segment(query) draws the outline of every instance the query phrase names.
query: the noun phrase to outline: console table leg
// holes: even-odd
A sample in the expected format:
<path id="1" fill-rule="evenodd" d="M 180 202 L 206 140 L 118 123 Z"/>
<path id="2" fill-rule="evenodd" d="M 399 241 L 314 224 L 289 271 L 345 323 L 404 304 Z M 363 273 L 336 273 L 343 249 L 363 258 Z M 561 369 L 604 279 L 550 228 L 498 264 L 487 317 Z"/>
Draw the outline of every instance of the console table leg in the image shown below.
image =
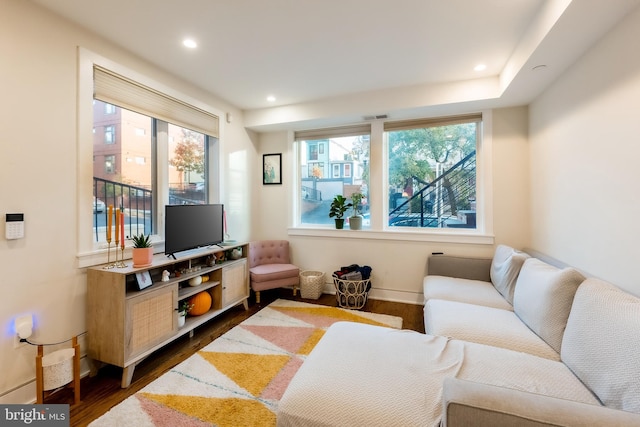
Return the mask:
<path id="1" fill-rule="evenodd" d="M 121 388 L 127 388 L 130 386 L 135 368 L 135 364 L 133 364 L 123 368 L 123 371 L 121 384 Z"/>

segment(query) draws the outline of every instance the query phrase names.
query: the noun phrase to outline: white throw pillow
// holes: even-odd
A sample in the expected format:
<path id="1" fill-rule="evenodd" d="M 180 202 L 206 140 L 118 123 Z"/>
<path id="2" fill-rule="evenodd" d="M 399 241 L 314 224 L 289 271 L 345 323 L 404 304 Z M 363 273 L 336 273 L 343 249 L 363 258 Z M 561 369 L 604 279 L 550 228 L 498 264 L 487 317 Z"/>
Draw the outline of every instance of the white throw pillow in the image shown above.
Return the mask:
<path id="1" fill-rule="evenodd" d="M 640 413 L 640 299 L 602 280 L 589 278 L 578 288 L 567 324 L 562 346 L 561 359 L 585 385 L 589 387 L 606 406 L 625 411 Z"/>
<path id="2" fill-rule="evenodd" d="M 519 273 L 524 262 L 529 257 L 526 253 L 518 251 L 506 245 L 498 245 L 495 252 L 492 262 L 490 272 L 491 281 L 494 286 L 509 303 L 513 305 L 514 291 Z"/>
<path id="3" fill-rule="evenodd" d="M 535 258 L 529 258 L 524 263 L 519 275 L 515 289 L 514 298 L 514 311 L 522 321 L 556 351 L 560 353 L 563 336 L 569 314 L 577 288 L 584 281 L 584 276 L 574 269 L 569 267 L 562 269 L 553 266 Z"/>

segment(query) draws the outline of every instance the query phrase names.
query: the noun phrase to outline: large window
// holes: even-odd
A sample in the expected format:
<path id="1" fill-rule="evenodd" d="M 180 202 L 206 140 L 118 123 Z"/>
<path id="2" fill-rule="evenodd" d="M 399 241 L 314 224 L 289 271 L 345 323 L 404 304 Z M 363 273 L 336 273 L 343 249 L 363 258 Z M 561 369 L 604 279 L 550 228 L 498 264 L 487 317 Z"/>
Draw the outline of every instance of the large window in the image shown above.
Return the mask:
<path id="1" fill-rule="evenodd" d="M 108 70 L 94 66 L 93 137 L 93 208 L 92 234 L 94 242 L 102 242 L 106 240 L 109 206 L 124 212 L 126 238 L 142 233 L 163 235 L 161 221 L 165 204 L 202 204 L 208 202 L 210 169 L 209 165 L 210 149 L 215 143 L 218 130 L 217 117 Z"/>
<path id="2" fill-rule="evenodd" d="M 331 201 L 338 193 L 348 198 L 356 191 L 364 194 L 363 208 L 365 228 L 372 232 L 384 232 L 388 238 L 399 237 L 414 240 L 425 234 L 445 236 L 440 238 L 456 241 L 489 242 L 492 231 L 490 192 L 485 189 L 491 184 L 490 157 L 490 137 L 483 138 L 485 132 L 490 135 L 490 111 L 485 118 L 480 113 L 461 116 L 389 122 L 375 121 L 371 125 L 295 132 L 295 137 L 298 160 L 300 193 L 296 234 L 318 234 L 312 228 L 333 228 L 333 220 L 328 215 Z M 371 238 L 383 237 L 383 233 L 372 233 Z M 351 209 L 344 218 L 351 215 Z"/>
<path id="3" fill-rule="evenodd" d="M 366 126 L 327 129 L 319 131 L 296 132 L 299 156 L 299 190 L 300 198 L 298 223 L 303 226 L 316 225 L 334 225 L 334 219 L 329 217 L 330 204 L 336 195 L 341 195 L 347 198 L 357 192 L 364 194 L 364 199 L 360 210 L 363 217 L 363 228 L 370 228 L 368 201 L 369 173 L 370 127 Z M 346 224 L 353 212 L 351 208 L 344 216 Z"/>
<path id="4" fill-rule="evenodd" d="M 389 191 L 388 197 L 387 226 L 395 227 L 444 228 L 457 228 L 476 229 L 476 149 L 479 137 L 480 117 L 464 117 L 460 118 L 426 121 L 391 122 L 385 125 L 387 145 L 387 187 Z"/>
<path id="5" fill-rule="evenodd" d="M 95 206 L 103 204 L 125 212 L 125 235 L 129 237 L 142 233 L 151 234 L 157 232 L 154 228 L 156 221 L 155 208 L 157 199 L 155 195 L 159 188 L 169 188 L 169 204 L 201 204 L 207 202 L 206 158 L 207 150 L 206 135 L 116 106 L 112 109 L 106 108 L 107 104 L 97 100 L 94 103 L 94 127 L 116 128 L 121 129 L 117 138 L 105 146 L 104 142 L 99 139 L 100 133 L 94 135 L 94 163 L 93 178 L 94 206 L 93 234 L 95 241 L 105 241 L 108 210 L 100 213 Z M 156 158 L 157 146 L 155 142 L 163 138 L 163 133 L 158 129 L 167 129 L 168 182 L 156 184 L 154 177 L 158 176 Z"/>

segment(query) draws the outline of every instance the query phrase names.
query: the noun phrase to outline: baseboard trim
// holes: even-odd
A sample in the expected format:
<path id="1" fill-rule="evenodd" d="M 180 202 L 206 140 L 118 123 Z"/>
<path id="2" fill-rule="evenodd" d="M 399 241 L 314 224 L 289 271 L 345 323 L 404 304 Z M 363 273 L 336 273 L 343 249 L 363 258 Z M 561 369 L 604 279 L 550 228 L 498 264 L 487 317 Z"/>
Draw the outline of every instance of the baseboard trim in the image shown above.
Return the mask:
<path id="1" fill-rule="evenodd" d="M 369 293 L 368 298 L 371 299 L 410 304 L 417 305 L 424 305 L 424 296 L 422 293 L 418 293 L 402 291 L 398 291 L 372 288 Z M 336 292 L 333 283 L 326 283 L 323 289 L 323 293 L 335 295 Z"/>
<path id="2" fill-rule="evenodd" d="M 0 404 L 34 404 L 36 401 L 37 390 L 35 377 L 33 379 L 11 390 L 0 396 Z M 89 375 L 90 371 L 85 357 L 83 356 L 81 359 L 80 377 L 83 378 Z M 82 388 L 81 390 L 81 396 L 82 394 Z"/>

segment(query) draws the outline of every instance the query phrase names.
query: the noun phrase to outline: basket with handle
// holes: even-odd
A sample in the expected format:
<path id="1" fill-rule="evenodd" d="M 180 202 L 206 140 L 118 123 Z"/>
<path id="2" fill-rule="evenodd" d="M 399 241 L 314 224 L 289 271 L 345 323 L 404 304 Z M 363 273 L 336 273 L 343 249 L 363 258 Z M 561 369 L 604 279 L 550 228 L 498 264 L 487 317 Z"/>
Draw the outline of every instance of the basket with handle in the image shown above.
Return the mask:
<path id="1" fill-rule="evenodd" d="M 322 295 L 324 286 L 324 272 L 309 270 L 305 270 L 300 273 L 300 293 L 302 298 L 309 299 L 318 299 Z"/>
<path id="2" fill-rule="evenodd" d="M 336 290 L 336 297 L 338 305 L 343 308 L 354 309 L 361 309 L 365 305 L 370 287 L 370 279 L 356 280 L 344 280 L 337 277 L 333 276 L 334 285 Z"/>

